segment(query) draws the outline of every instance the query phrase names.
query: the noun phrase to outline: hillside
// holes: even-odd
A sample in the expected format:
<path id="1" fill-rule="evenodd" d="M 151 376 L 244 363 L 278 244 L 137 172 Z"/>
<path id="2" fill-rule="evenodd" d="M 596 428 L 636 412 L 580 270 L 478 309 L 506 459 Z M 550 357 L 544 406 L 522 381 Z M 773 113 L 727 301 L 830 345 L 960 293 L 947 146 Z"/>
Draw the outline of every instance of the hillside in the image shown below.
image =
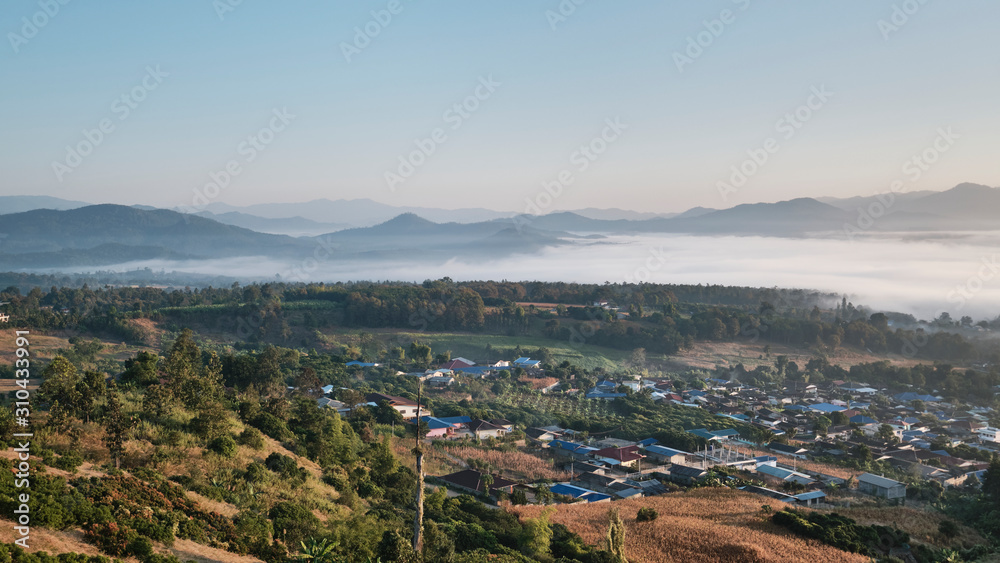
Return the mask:
<path id="1" fill-rule="evenodd" d="M 619 510 L 626 527 L 626 554 L 630 562 L 643 563 L 677 562 L 722 563 L 744 562 L 767 563 L 866 563 L 869 558 L 836 549 L 794 536 L 767 520 L 761 508 L 768 501 L 759 496 L 726 489 L 703 489 L 690 492 L 603 504 L 558 505 L 550 521 L 566 526 L 592 545 L 603 545 L 608 527 L 608 510 L 613 506 Z M 545 508 L 538 506 L 518 506 L 511 509 L 522 519 L 537 517 Z M 636 514 L 641 507 L 652 507 L 660 514 L 653 522 L 636 522 Z"/>
<path id="2" fill-rule="evenodd" d="M 310 247 L 302 241 L 290 237 L 258 233 L 250 230 L 223 224 L 209 219 L 163 210 L 145 210 L 117 205 L 97 205 L 62 211 L 41 209 L 3 216 L 4 250 L 8 255 L 4 262 L 18 264 L 22 259 L 19 255 L 31 253 L 46 254 L 54 260 L 60 251 L 69 250 L 75 251 L 92 249 L 116 243 L 121 257 L 129 258 L 126 247 L 161 247 L 167 252 L 187 254 L 204 258 L 302 251 Z M 94 253 L 95 265 L 121 262 L 120 258 L 110 257 L 102 258 Z M 29 265 L 43 257 L 22 257 Z"/>

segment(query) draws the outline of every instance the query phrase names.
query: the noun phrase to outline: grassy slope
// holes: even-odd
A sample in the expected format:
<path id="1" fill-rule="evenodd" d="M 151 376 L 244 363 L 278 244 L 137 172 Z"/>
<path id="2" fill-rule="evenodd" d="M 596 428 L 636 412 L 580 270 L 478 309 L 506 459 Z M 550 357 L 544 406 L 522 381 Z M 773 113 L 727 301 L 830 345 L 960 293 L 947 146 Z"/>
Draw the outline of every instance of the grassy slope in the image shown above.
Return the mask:
<path id="1" fill-rule="evenodd" d="M 677 562 L 728 563 L 747 561 L 758 563 L 835 563 L 865 563 L 869 558 L 842 551 L 793 535 L 765 519 L 760 508 L 770 499 L 726 489 L 701 489 L 690 492 L 608 503 L 559 505 L 550 520 L 563 524 L 593 545 L 604 545 L 608 524 L 608 510 L 613 507 L 618 509 L 626 526 L 626 553 L 630 562 L 641 563 Z M 653 522 L 637 523 L 635 518 L 640 507 L 653 507 L 660 516 Z M 539 506 L 519 507 L 511 509 L 521 517 L 536 517 L 544 508 Z"/>

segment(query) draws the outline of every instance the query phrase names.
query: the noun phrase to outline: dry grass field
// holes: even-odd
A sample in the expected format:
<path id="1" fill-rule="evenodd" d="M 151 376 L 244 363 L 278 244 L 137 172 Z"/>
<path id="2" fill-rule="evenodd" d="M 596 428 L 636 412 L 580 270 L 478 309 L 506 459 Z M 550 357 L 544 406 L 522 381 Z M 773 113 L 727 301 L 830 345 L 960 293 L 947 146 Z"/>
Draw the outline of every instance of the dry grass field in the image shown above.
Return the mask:
<path id="1" fill-rule="evenodd" d="M 710 370 L 718 366 L 733 366 L 742 363 L 748 371 L 760 365 L 774 365 L 775 359 L 778 355 L 784 355 L 801 366 L 805 365 L 810 359 L 816 357 L 818 352 L 814 349 L 794 347 L 766 342 L 762 340 L 754 343 L 738 342 L 697 342 L 689 349 L 682 350 L 667 360 L 662 368 L 667 371 L 682 371 L 689 368 L 706 369 Z M 829 363 L 847 368 L 855 364 L 888 360 L 892 365 L 907 366 L 917 365 L 918 361 L 898 355 L 879 355 L 842 347 L 826 353 Z M 764 348 L 770 343 L 770 357 L 764 356 Z"/>
<path id="2" fill-rule="evenodd" d="M 502 476 L 515 480 L 522 479 L 530 481 L 541 479 L 550 479 L 554 481 L 568 480 L 571 476 L 569 472 L 557 470 L 549 461 L 527 453 L 518 451 L 512 452 L 505 452 L 494 450 L 486 450 L 465 446 L 446 446 L 445 450 L 450 454 L 462 460 L 472 458 L 486 462 L 493 468 L 499 469 Z"/>
<path id="3" fill-rule="evenodd" d="M 941 521 L 946 519 L 943 515 L 910 507 L 893 507 L 853 506 L 849 508 L 838 508 L 836 512 L 854 519 L 860 524 L 869 525 L 875 524 L 892 526 L 908 532 L 914 541 L 945 547 L 958 548 L 965 548 L 988 543 L 979 533 L 972 529 L 964 526 L 959 525 L 959 534 L 950 540 L 941 536 L 938 530 Z"/>
<path id="4" fill-rule="evenodd" d="M 701 489 L 690 492 L 615 502 L 626 525 L 626 553 L 631 563 L 663 563 L 667 562 L 732 563 L 748 562 L 759 563 L 865 563 L 869 558 L 842 551 L 794 535 L 766 520 L 760 509 L 769 499 L 726 489 Z M 609 503 L 559 505 L 550 520 L 565 525 L 592 545 L 602 546 L 607 532 Z M 536 517 L 544 508 L 539 506 L 517 506 L 508 508 L 521 518 Z M 658 511 L 659 517 L 651 522 L 636 523 L 636 513 L 640 507 L 651 507 Z"/>

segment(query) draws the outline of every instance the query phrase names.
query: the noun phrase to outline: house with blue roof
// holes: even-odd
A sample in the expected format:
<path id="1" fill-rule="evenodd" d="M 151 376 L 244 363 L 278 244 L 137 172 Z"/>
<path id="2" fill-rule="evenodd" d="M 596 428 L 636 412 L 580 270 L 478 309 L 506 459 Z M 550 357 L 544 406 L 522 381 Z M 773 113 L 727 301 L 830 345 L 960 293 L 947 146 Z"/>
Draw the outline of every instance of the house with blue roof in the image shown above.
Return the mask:
<path id="1" fill-rule="evenodd" d="M 422 416 L 420 420 L 427 425 L 427 429 L 426 438 L 445 438 L 453 434 L 460 426 L 460 424 L 450 422 L 431 416 Z"/>
<path id="2" fill-rule="evenodd" d="M 879 424 L 876 420 L 867 416 L 861 415 L 856 415 L 848 419 L 850 423 L 864 426 L 871 424 Z"/>
<path id="3" fill-rule="evenodd" d="M 935 402 L 941 400 L 941 397 L 937 397 L 930 395 L 919 394 L 914 392 L 905 392 L 892 396 L 895 400 L 901 403 L 909 403 L 916 400 L 919 400 L 923 402 Z"/>
<path id="4" fill-rule="evenodd" d="M 637 444 L 643 447 L 646 447 L 660 443 L 657 439 L 653 438 L 645 438 L 647 439 L 640 440 Z"/>
<path id="5" fill-rule="evenodd" d="M 595 502 L 610 501 L 611 496 L 580 487 L 568 484 L 559 483 L 552 485 L 549 489 L 552 493 L 576 499 L 584 500 L 589 503 Z"/>
<path id="6" fill-rule="evenodd" d="M 847 410 L 847 408 L 843 406 L 836 405 L 829 403 L 819 403 L 817 404 L 810 405 L 810 408 L 814 411 L 826 414 L 831 414 L 835 412 L 842 412 Z"/>
<path id="7" fill-rule="evenodd" d="M 775 466 L 767 465 L 758 465 L 756 470 L 758 474 L 762 474 L 781 481 L 798 483 L 804 485 L 811 485 L 816 481 L 805 474 Z"/>
<path id="8" fill-rule="evenodd" d="M 540 367 L 540 360 L 533 360 L 527 357 L 523 357 L 516 359 L 513 363 L 515 367 L 520 367 L 524 369 L 536 368 Z"/>
<path id="9" fill-rule="evenodd" d="M 556 453 L 575 458 L 586 458 L 589 454 L 599 450 L 586 445 L 559 439 L 549 441 L 549 446 L 550 450 Z"/>
<path id="10" fill-rule="evenodd" d="M 356 361 L 350 361 L 345 364 L 345 366 L 350 367 L 377 367 L 381 365 L 377 363 L 372 363 Z"/>

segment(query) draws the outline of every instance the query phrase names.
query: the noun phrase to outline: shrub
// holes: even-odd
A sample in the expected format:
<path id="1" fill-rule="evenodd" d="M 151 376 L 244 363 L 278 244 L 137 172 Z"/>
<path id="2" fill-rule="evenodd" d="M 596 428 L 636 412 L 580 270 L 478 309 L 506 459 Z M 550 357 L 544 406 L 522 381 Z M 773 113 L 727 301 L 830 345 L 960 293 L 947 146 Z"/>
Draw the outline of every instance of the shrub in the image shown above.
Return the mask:
<path id="1" fill-rule="evenodd" d="M 238 446 L 235 440 L 229 435 L 224 435 L 212 440 L 209 444 L 209 449 L 223 457 L 228 458 L 234 458 L 238 451 Z"/>
<path id="2" fill-rule="evenodd" d="M 238 441 L 241 444 L 258 451 L 263 449 L 265 445 L 265 440 L 260 430 L 252 427 L 249 427 L 239 434 Z"/>
<path id="3" fill-rule="evenodd" d="M 639 509 L 638 513 L 636 518 L 637 522 L 644 522 L 651 521 L 655 520 L 658 516 L 658 512 L 654 508 L 648 507 L 644 507 Z"/>
<path id="4" fill-rule="evenodd" d="M 252 425 L 275 440 L 281 441 L 285 441 L 290 439 L 294 436 L 288 428 L 284 421 L 269 413 L 262 413 L 253 419 Z"/>
<path id="5" fill-rule="evenodd" d="M 128 543 L 127 552 L 143 561 L 153 555 L 153 547 L 152 543 L 148 538 L 141 536 L 137 536 Z"/>
<path id="6" fill-rule="evenodd" d="M 273 523 L 275 537 L 283 541 L 287 545 L 295 545 L 309 537 L 318 535 L 321 523 L 313 513 L 300 504 L 286 501 L 275 504 L 267 514 Z"/>
<path id="7" fill-rule="evenodd" d="M 253 462 L 247 468 L 244 477 L 249 483 L 259 483 L 263 482 L 267 479 L 268 471 L 266 467 L 258 462 Z"/>
<path id="8" fill-rule="evenodd" d="M 940 534 L 946 538 L 950 539 L 955 537 L 959 533 L 958 525 L 954 521 L 945 519 L 941 521 L 938 528 Z"/>
<path id="9" fill-rule="evenodd" d="M 84 461 L 78 454 L 69 453 L 61 456 L 57 459 L 55 461 L 54 467 L 72 473 L 76 473 L 77 469 Z"/>

